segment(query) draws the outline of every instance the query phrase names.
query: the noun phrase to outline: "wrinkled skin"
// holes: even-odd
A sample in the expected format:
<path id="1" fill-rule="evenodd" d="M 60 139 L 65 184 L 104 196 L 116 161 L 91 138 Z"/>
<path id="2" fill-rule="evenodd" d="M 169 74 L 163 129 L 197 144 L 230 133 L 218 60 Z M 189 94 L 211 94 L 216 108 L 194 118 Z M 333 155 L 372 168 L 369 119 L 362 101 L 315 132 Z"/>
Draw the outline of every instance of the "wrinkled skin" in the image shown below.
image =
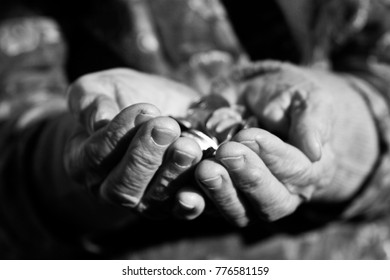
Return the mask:
<path id="1" fill-rule="evenodd" d="M 189 105 L 197 96 L 195 92 L 185 86 L 160 78 L 125 69 L 116 69 L 87 75 L 75 82 L 69 90 L 68 97 L 70 110 L 80 124 L 67 146 L 66 167 L 72 178 L 86 186 L 102 200 L 155 217 L 166 216 L 170 210 L 168 206 L 179 188 L 179 194 L 197 206 L 189 211 L 178 211 L 187 217 L 192 211 L 199 212 L 203 211 L 204 201 L 196 191 L 187 194 L 181 185 L 170 184 L 200 161 L 202 155 L 199 147 L 192 139 L 181 137 L 179 125 L 167 115 L 183 115 Z M 159 205 L 153 208 L 148 205 Z"/>
<path id="2" fill-rule="evenodd" d="M 258 118 L 261 128 L 252 128 L 241 131 L 229 142 L 219 147 L 215 159 L 202 161 L 196 169 L 196 176 L 202 188 L 224 216 L 235 225 L 244 226 L 258 219 L 273 221 L 293 213 L 299 205 L 307 201 L 338 202 L 348 199 L 357 191 L 364 179 L 373 167 L 378 154 L 376 129 L 368 109 L 361 95 L 348 85 L 343 78 L 319 71 L 305 69 L 278 62 L 268 61 L 261 64 L 263 74 L 249 81 L 243 91 L 244 99 L 251 112 Z M 359 151 L 349 149 L 351 141 L 365 143 Z M 355 116 L 359 116 L 359 123 L 352 121 Z M 362 162 L 361 154 L 365 155 Z"/>
<path id="3" fill-rule="evenodd" d="M 375 127 L 367 107 L 362 98 L 341 78 L 322 72 L 313 72 L 287 64 L 272 62 L 263 62 L 263 74 L 245 83 L 242 94 L 248 108 L 258 119 L 261 128 L 252 128 L 240 131 L 232 140 L 218 147 L 215 158 L 201 161 L 200 147 L 191 139 L 180 137 L 179 125 L 166 115 L 183 116 L 190 103 L 196 99 L 196 94 L 186 87 L 162 79 L 128 70 L 113 70 L 89 75 L 80 79 L 69 91 L 70 109 L 81 125 L 68 145 L 67 168 L 72 177 L 86 185 L 102 199 L 151 216 L 161 216 L 161 204 L 168 213 L 172 207 L 179 218 L 192 219 L 200 215 L 205 207 L 205 197 L 196 186 L 180 179 L 196 165 L 195 179 L 209 200 L 228 221 L 238 226 L 245 226 L 259 219 L 273 221 L 293 213 L 301 203 L 309 201 L 343 201 L 355 193 L 375 162 L 377 155 Z M 366 137 L 371 137 L 363 153 L 368 155 L 359 167 L 359 172 L 343 185 L 334 182 L 338 178 L 349 178 L 350 168 L 356 161 L 356 152 L 346 149 L 341 143 L 356 140 L 367 141 Z M 350 120 L 358 113 L 364 121 L 357 126 L 350 125 Z M 349 129 L 340 129 L 347 125 Z"/>

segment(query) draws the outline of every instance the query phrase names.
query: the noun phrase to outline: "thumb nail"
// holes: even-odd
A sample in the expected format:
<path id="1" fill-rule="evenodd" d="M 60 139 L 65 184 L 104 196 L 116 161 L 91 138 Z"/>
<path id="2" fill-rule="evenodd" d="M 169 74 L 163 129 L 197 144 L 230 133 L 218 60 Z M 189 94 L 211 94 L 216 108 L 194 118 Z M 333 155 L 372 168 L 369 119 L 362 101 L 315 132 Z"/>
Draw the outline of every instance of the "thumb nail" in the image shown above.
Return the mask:
<path id="1" fill-rule="evenodd" d="M 175 131 L 167 129 L 154 128 L 151 133 L 151 135 L 153 140 L 157 145 L 164 146 L 171 144 L 178 135 L 177 134 Z"/>
<path id="2" fill-rule="evenodd" d="M 304 142 L 304 149 L 306 154 L 312 162 L 315 162 L 320 160 L 322 155 L 322 146 L 320 138 L 318 134 L 316 133 L 310 133 L 307 137 Z"/>
<path id="3" fill-rule="evenodd" d="M 142 113 L 141 113 L 137 115 L 134 120 L 134 125 L 137 126 L 147 121 L 152 119 L 157 116 L 155 116 L 150 114 Z"/>

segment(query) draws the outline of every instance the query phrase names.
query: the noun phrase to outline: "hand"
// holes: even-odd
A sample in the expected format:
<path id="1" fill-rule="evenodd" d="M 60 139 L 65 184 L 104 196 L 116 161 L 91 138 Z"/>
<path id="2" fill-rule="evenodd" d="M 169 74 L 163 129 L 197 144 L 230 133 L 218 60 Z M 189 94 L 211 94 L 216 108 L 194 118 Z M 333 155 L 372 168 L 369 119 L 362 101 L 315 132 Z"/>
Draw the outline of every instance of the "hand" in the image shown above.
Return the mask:
<path id="1" fill-rule="evenodd" d="M 180 185 L 172 183 L 178 178 L 185 176 L 186 172 L 200 160 L 202 155 L 199 147 L 193 140 L 181 137 L 179 125 L 171 118 L 162 116 L 171 115 L 183 115 L 191 102 L 196 98 L 197 94 L 185 86 L 157 77 L 123 69 L 118 69 L 92 74 L 83 77 L 74 83 L 69 90 L 68 99 L 71 112 L 78 120 L 80 124 L 67 146 L 65 161 L 68 173 L 77 181 L 85 186 L 103 200 L 153 216 L 168 215 L 172 201 Z M 203 199 L 198 193 L 194 192 L 189 195 L 199 208 L 192 211 L 202 211 Z"/>
<path id="2" fill-rule="evenodd" d="M 320 71 L 308 70 L 290 65 L 276 62 L 266 62 L 261 65 L 264 74 L 248 82 L 244 91 L 244 98 L 249 108 L 257 117 L 261 126 L 281 137 L 285 142 L 275 135 L 260 128 L 254 128 L 241 131 L 229 142 L 218 149 L 214 160 L 207 160 L 200 163 L 196 171 L 196 176 L 201 186 L 223 215 L 234 224 L 243 226 L 259 218 L 272 221 L 291 214 L 305 201 L 339 202 L 347 200 L 357 191 L 374 166 L 378 153 L 376 129 L 368 108 L 361 95 L 350 86 L 344 78 Z"/>

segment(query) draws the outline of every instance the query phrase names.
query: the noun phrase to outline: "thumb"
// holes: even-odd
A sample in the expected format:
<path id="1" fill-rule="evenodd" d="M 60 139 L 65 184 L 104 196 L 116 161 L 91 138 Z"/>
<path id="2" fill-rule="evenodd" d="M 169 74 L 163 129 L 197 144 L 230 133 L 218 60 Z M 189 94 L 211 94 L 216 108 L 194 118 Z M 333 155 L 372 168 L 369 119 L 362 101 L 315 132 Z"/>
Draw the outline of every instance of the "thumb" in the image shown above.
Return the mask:
<path id="1" fill-rule="evenodd" d="M 313 162 L 319 161 L 321 159 L 323 146 L 328 142 L 330 132 L 332 116 L 331 106 L 323 102 L 318 98 L 319 94 L 308 94 L 304 94 L 297 90 L 292 97 L 291 107 L 289 111 L 289 116 L 291 120 L 291 123 L 289 131 L 288 139 L 291 144 L 298 148 Z"/>
<path id="2" fill-rule="evenodd" d="M 117 104 L 112 87 L 104 83 L 99 82 L 93 75 L 88 75 L 81 78 L 70 87 L 67 94 L 68 104 L 69 109 L 72 114 L 87 131 L 90 135 L 91 134 L 112 120 L 120 111 L 119 105 Z"/>

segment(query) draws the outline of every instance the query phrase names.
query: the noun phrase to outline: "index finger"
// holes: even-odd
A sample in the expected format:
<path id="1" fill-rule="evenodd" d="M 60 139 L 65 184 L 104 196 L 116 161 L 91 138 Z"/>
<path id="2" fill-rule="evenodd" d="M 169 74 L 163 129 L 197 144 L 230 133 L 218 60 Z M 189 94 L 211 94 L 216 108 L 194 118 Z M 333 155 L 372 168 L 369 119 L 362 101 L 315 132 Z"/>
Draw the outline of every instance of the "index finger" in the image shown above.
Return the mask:
<path id="1" fill-rule="evenodd" d="M 317 171 L 325 169 L 328 165 L 322 159 L 321 162 L 312 163 L 306 155 L 296 147 L 284 142 L 279 138 L 272 134 L 264 130 L 256 128 L 250 128 L 240 132 L 232 139 L 248 147 L 258 155 L 270 171 L 278 180 L 282 182 L 291 193 L 300 195 L 305 200 L 309 200 L 314 193 L 317 181 L 316 180 L 318 176 Z"/>
<path id="2" fill-rule="evenodd" d="M 324 145 L 328 142 L 332 123 L 332 106 L 326 103 L 326 99 L 322 99 L 320 95 L 322 94 L 319 89 L 314 89 L 310 92 L 297 91 L 293 93 L 290 111 L 291 125 L 289 131 L 289 140 L 293 145 L 302 150 L 313 163 L 321 159 Z"/>
<path id="3" fill-rule="evenodd" d="M 228 172 L 236 188 L 245 198 L 250 204 L 255 213 L 260 217 L 268 221 L 273 221 L 293 213 L 298 206 L 302 203 L 302 197 L 289 191 L 270 171 L 260 157 L 247 147 L 241 144 L 233 142 L 228 142 L 220 147 L 217 151 L 216 155 L 216 159 L 221 162 Z"/>

